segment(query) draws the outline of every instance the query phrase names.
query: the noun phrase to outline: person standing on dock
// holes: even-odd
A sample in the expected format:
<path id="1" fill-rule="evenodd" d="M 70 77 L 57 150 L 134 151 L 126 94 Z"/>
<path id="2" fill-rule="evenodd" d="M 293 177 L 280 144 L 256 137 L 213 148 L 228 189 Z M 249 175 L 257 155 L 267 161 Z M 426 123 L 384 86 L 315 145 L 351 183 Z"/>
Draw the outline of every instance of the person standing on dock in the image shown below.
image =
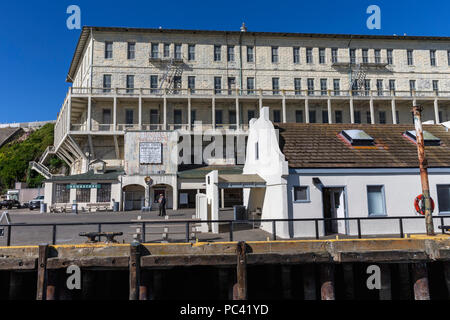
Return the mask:
<path id="1" fill-rule="evenodd" d="M 158 201 L 159 205 L 159 216 L 166 216 L 166 199 L 164 195 L 162 194 L 161 193 Z"/>

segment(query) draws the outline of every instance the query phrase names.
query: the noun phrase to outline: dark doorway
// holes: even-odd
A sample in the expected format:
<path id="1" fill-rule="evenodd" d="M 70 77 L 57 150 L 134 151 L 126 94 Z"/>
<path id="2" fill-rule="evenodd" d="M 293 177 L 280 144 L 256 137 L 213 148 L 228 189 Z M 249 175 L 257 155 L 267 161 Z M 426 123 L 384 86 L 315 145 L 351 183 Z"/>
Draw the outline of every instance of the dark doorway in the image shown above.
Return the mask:
<path id="1" fill-rule="evenodd" d="M 324 218 L 326 219 L 345 218 L 345 188 L 322 188 L 323 198 L 323 210 Z M 324 229 L 325 235 L 330 235 L 339 233 L 339 224 L 337 220 L 326 220 L 324 223 Z M 340 231 L 344 234 L 346 228 Z M 346 225 L 346 224 L 341 222 L 341 225 Z"/>

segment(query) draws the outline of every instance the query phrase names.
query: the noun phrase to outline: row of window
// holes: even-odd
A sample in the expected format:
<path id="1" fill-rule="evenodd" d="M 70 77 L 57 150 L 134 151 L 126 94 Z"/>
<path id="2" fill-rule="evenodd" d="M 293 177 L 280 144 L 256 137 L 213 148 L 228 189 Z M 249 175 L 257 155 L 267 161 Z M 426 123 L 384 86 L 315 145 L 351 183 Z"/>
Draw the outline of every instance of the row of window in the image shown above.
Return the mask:
<path id="1" fill-rule="evenodd" d="M 360 49 L 350 48 L 349 53 L 350 63 L 357 63 L 357 50 L 361 50 L 361 63 L 382 63 L 382 49 L 373 49 L 373 59 L 369 59 L 369 49 Z M 171 57 L 171 43 L 163 43 L 162 52 L 160 52 L 160 43 L 151 43 L 151 49 L 150 56 L 152 59 L 167 58 Z M 127 42 L 127 59 L 136 59 L 136 42 Z M 228 45 L 226 48 L 226 60 L 229 62 L 235 62 L 235 45 Z M 250 63 L 255 62 L 255 46 L 246 46 L 246 61 Z M 292 47 L 292 59 L 293 63 L 298 64 L 302 62 L 300 51 L 300 47 Z M 105 42 L 105 59 L 113 59 L 113 42 Z M 213 58 L 214 61 L 222 61 L 222 45 L 214 45 Z M 279 47 L 273 46 L 271 49 L 271 63 L 279 63 L 280 59 L 279 51 Z M 188 44 L 188 60 L 193 62 L 196 58 L 196 44 Z M 178 59 L 183 59 L 182 52 L 182 44 L 174 44 L 173 58 Z M 326 48 L 318 48 L 318 60 L 319 64 L 326 64 Z M 313 48 L 306 48 L 305 62 L 309 64 L 314 63 Z M 394 58 L 393 49 L 385 49 L 386 60 L 384 62 L 390 65 L 393 64 Z M 331 63 L 339 63 L 338 48 L 331 48 Z M 432 48 L 429 52 L 431 66 L 437 66 L 436 50 Z M 414 50 L 406 50 L 407 54 L 407 65 L 414 65 Z M 447 62 L 450 66 L 450 49 L 447 52 Z"/>
<path id="2" fill-rule="evenodd" d="M 387 215 L 385 192 L 383 185 L 368 185 L 367 188 L 368 212 L 369 216 L 374 216 Z M 450 185 L 437 185 L 437 190 L 439 213 L 444 214 L 450 214 Z M 309 187 L 305 186 L 297 186 L 293 188 L 294 198 L 294 202 L 310 202 Z"/>
<path id="3" fill-rule="evenodd" d="M 340 95 L 341 89 L 341 79 L 332 79 L 332 88 L 329 87 L 329 79 L 319 79 L 320 91 L 320 95 L 328 95 L 329 88 L 334 96 Z M 369 95 L 372 88 L 372 83 L 371 79 L 365 79 L 363 89 L 359 91 L 356 82 L 353 88 L 354 95 L 358 94 Z M 152 93 L 157 93 L 159 86 L 159 79 L 158 75 L 150 75 L 150 88 Z M 236 77 L 227 77 L 227 89 L 224 93 L 233 94 L 236 87 Z M 246 77 L 246 88 L 248 94 L 255 94 L 255 77 Z M 103 84 L 104 92 L 111 92 L 112 75 L 107 74 L 103 76 Z M 223 94 L 222 77 L 214 77 L 214 86 L 215 94 Z M 280 77 L 272 77 L 272 91 L 275 96 L 280 94 Z M 130 90 L 126 91 L 132 94 L 134 87 L 135 79 L 135 75 L 126 75 L 126 88 Z M 308 95 L 315 95 L 315 78 L 308 78 L 306 81 Z M 295 94 L 300 95 L 302 90 L 302 78 L 294 78 L 293 87 Z M 376 87 L 377 95 L 382 96 L 384 93 L 384 79 L 376 79 Z M 187 76 L 188 88 L 195 94 L 196 82 L 196 76 Z M 175 76 L 173 80 L 174 88 L 179 89 L 182 87 L 182 80 L 181 76 Z M 390 79 L 388 82 L 388 89 L 395 94 L 396 88 L 396 80 Z M 409 84 L 411 95 L 416 89 L 416 80 L 409 80 Z M 432 86 L 434 93 L 439 91 L 439 80 L 432 80 Z"/>
<path id="4" fill-rule="evenodd" d="M 55 184 L 55 203 L 70 203 L 70 193 L 69 184 Z M 100 188 L 97 191 L 97 196 L 96 203 L 106 203 L 111 201 L 111 184 L 100 184 Z M 91 189 L 76 189 L 76 199 L 77 203 L 91 203 Z"/>

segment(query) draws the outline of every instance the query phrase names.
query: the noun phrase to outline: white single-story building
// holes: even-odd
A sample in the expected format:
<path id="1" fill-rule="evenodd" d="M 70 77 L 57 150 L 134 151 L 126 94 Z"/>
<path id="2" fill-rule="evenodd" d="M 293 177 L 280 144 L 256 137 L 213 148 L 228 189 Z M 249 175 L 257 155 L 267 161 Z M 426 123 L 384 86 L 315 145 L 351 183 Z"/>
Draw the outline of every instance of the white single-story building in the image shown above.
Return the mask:
<path id="1" fill-rule="evenodd" d="M 243 175 L 247 177 L 261 177 L 265 182 L 265 186 L 244 188 L 244 204 L 250 212 L 258 208 L 262 211 L 261 219 L 349 218 L 396 217 L 404 216 L 418 217 L 413 204 L 415 198 L 422 193 L 414 125 L 312 124 L 293 123 L 273 125 L 269 118 L 269 108 L 263 107 L 260 118 L 251 120 L 247 148 L 247 154 Z M 443 217 L 450 213 L 450 133 L 445 125 L 424 125 L 424 130 L 431 196 L 437 204 L 433 215 Z M 276 230 L 278 236 L 282 238 L 303 237 L 314 237 L 316 233 L 315 221 L 277 223 Z M 361 221 L 361 231 L 364 235 L 373 234 L 399 234 L 399 220 L 384 220 L 366 219 Z M 332 234 L 358 235 L 357 221 L 321 221 L 318 225 L 320 236 Z M 425 233 L 425 219 L 403 220 L 403 233 Z M 262 223 L 261 228 L 272 233 L 272 223 Z M 435 219 L 435 231 L 440 223 L 440 219 Z M 206 189 L 212 199 L 213 190 Z M 220 181 L 220 174 L 215 180 Z"/>

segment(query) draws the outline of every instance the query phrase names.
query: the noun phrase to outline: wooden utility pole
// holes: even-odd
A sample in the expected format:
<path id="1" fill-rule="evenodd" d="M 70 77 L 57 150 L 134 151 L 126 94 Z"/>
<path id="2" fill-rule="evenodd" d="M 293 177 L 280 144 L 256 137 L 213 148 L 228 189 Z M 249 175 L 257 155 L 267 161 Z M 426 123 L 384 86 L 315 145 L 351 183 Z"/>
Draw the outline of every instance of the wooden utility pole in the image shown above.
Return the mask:
<path id="1" fill-rule="evenodd" d="M 421 118 L 421 113 L 423 108 L 418 106 L 413 107 L 414 120 L 416 135 L 416 139 L 418 151 L 419 163 L 421 180 L 422 188 L 423 199 L 425 208 L 425 215 L 426 227 L 427 235 L 431 236 L 435 236 L 434 229 L 433 220 L 432 218 L 431 201 L 429 184 L 427 168 L 428 165 L 425 153 L 425 147 L 424 142 L 422 125 Z"/>

